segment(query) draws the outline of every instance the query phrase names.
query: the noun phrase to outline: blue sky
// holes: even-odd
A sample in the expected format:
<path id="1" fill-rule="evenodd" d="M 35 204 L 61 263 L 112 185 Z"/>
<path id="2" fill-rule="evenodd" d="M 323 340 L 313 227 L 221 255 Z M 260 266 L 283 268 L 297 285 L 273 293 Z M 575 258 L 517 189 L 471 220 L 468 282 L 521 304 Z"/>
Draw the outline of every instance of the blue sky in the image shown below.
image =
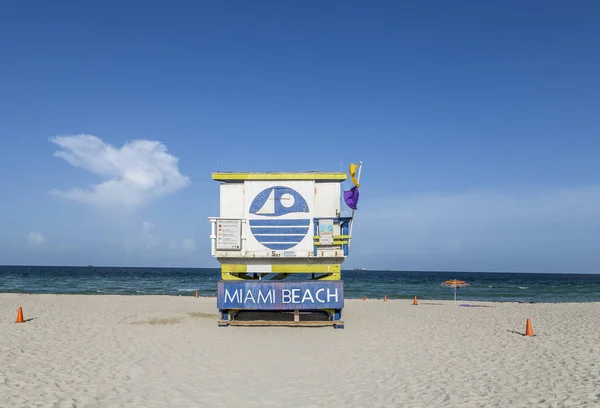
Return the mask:
<path id="1" fill-rule="evenodd" d="M 577 8 L 564 2 L 473 1 L 279 2 L 95 2 L 10 2 L 0 6 L 0 137 L 3 143 L 0 184 L 0 264 L 164 266 L 218 266 L 209 254 L 209 216 L 218 215 L 218 184 L 209 178 L 212 171 L 256 171 L 347 170 L 349 161 L 364 162 L 351 254 L 345 266 L 397 269 L 600 273 L 600 53 L 600 3 L 578 1 Z"/>

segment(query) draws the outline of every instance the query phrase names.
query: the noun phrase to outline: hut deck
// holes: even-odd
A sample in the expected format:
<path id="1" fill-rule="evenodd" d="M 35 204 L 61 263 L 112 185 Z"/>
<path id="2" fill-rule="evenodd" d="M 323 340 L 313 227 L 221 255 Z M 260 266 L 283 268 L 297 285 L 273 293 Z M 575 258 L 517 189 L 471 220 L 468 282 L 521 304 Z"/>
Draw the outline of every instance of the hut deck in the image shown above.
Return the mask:
<path id="1" fill-rule="evenodd" d="M 238 326 L 339 326 L 343 327 L 344 324 L 343 321 L 288 321 L 266 320 L 219 320 L 219 326 L 226 326 L 228 325 L 233 326 L 237 325 Z"/>

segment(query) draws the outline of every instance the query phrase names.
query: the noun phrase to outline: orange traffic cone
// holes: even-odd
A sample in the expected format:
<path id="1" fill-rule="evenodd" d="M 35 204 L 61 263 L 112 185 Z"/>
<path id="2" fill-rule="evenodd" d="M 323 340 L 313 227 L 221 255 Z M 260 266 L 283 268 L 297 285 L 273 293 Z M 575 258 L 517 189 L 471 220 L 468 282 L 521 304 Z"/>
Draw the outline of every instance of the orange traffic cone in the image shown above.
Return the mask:
<path id="1" fill-rule="evenodd" d="M 387 295 L 384 295 L 384 302 L 387 302 Z"/>
<path id="2" fill-rule="evenodd" d="M 413 305 L 418 305 L 418 301 L 416 295 L 414 298 Z"/>
<path id="3" fill-rule="evenodd" d="M 212 295 L 213 299 L 215 296 L 214 292 Z"/>
<path id="4" fill-rule="evenodd" d="M 526 329 L 525 336 L 534 336 L 531 324 L 530 319 L 527 319 L 526 325 Z"/>
<path id="5" fill-rule="evenodd" d="M 365 301 L 366 300 L 366 296 L 363 296 L 363 301 Z"/>
<path id="6" fill-rule="evenodd" d="M 23 323 L 24 321 L 22 307 L 19 307 L 17 317 L 15 322 L 18 323 Z"/>
<path id="7" fill-rule="evenodd" d="M 199 291 L 196 291 L 195 296 L 197 299 L 199 297 L 198 292 Z"/>

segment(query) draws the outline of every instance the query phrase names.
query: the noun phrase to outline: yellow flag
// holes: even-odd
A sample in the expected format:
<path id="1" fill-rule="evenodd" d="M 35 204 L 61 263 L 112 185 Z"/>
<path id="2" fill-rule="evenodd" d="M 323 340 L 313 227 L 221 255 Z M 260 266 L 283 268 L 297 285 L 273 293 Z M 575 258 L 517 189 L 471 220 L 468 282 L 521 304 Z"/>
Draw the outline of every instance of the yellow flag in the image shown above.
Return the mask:
<path id="1" fill-rule="evenodd" d="M 356 173 L 359 166 L 353 163 L 350 163 L 350 174 L 353 182 L 356 187 L 359 187 L 359 184 L 356 178 Z"/>

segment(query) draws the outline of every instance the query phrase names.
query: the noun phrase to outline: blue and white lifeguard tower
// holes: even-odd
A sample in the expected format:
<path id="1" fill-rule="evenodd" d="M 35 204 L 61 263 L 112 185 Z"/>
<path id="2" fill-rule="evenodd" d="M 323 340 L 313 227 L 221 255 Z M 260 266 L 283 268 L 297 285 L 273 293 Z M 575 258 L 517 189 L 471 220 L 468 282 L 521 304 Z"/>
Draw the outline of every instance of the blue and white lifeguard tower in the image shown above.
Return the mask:
<path id="1" fill-rule="evenodd" d="M 236 173 L 220 172 L 212 174 L 212 179 L 220 183 L 220 217 L 210 217 L 211 233 L 211 253 L 221 265 L 222 278 L 218 283 L 217 304 L 222 316 L 219 326 L 256 324 L 331 325 L 343 329 L 341 314 L 344 304 L 344 290 L 340 267 L 349 253 L 350 234 L 353 217 L 342 217 L 341 183 L 347 179 L 346 173 L 337 172 L 267 173 Z M 294 321 L 270 320 L 235 320 L 240 311 L 277 311 L 294 313 Z M 327 319 L 302 321 L 300 312 L 326 311 Z"/>

